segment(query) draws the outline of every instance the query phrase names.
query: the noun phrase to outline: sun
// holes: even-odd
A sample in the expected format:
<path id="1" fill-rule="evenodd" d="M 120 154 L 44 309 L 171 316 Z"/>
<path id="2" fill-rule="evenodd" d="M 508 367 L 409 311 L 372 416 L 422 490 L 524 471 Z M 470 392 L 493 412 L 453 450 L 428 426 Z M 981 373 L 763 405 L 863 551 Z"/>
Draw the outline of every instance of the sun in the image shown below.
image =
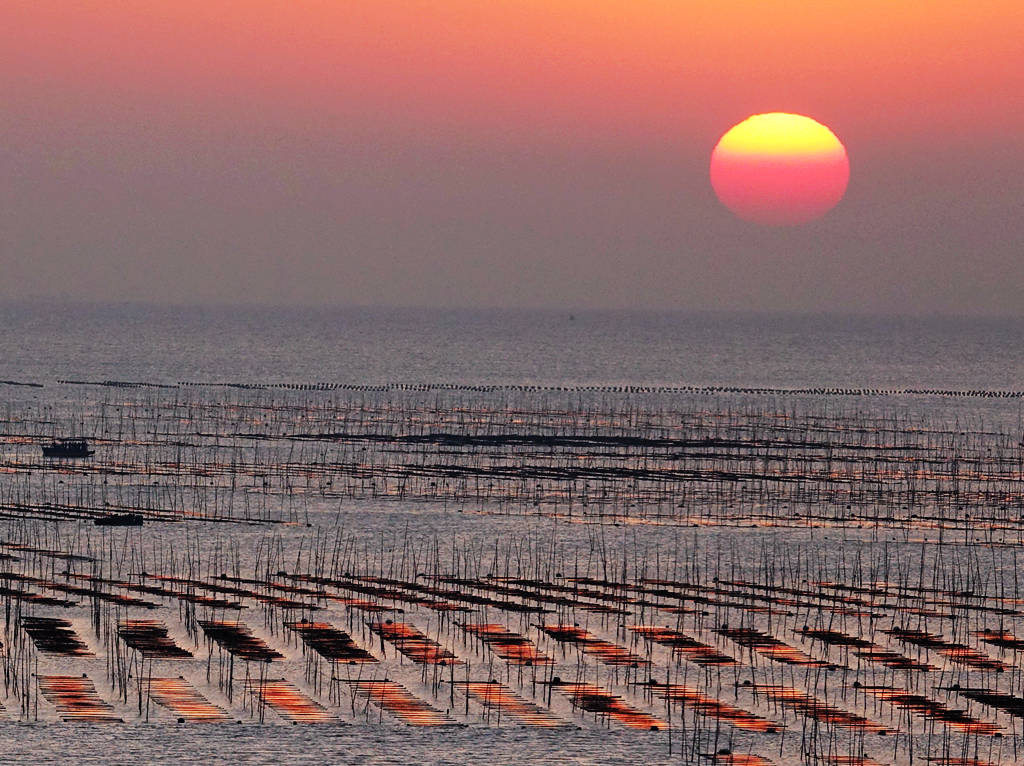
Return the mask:
<path id="1" fill-rule="evenodd" d="M 844 145 L 829 128 L 809 117 L 796 114 L 776 112 L 754 115 L 734 126 L 723 135 L 712 152 L 710 167 L 710 181 L 719 200 L 736 215 L 745 220 L 768 225 L 795 225 L 821 218 L 844 197 L 849 179 L 849 160 Z"/>

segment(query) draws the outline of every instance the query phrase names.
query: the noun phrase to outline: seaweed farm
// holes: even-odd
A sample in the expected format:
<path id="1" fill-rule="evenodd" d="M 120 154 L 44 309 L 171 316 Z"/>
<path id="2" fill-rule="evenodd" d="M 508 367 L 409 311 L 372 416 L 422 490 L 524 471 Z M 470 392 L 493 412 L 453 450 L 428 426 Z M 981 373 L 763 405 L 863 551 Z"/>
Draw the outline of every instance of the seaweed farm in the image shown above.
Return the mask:
<path id="1" fill-rule="evenodd" d="M 121 730 L 148 743 L 224 737 L 273 752 L 280 743 L 342 759 L 398 747 L 394 762 L 439 760 L 452 748 L 467 758 L 596 762 L 615 757 L 662 764 L 1024 764 L 1024 595 L 1018 574 L 1024 543 L 1024 463 L 1019 392 L 942 390 L 749 390 L 684 387 L 269 384 L 68 380 L 40 388 L 8 385 L 0 420 L 0 582 L 4 725 L 25 724 L 31 738 L 78 723 Z M 93 455 L 44 458 L 41 446 L 61 439 L 86 440 Z"/>
<path id="2" fill-rule="evenodd" d="M 46 405 L 38 399 L 9 401 L 0 417 L 0 432 L 6 443 L 2 507 L 9 516 L 95 520 L 114 513 L 137 513 L 150 520 L 306 523 L 311 511 L 357 501 L 441 504 L 444 508 L 618 523 L 915 527 L 948 535 L 973 527 L 1000 541 L 1021 541 L 1020 438 L 1017 428 L 946 423 L 901 407 L 875 414 L 875 399 L 922 399 L 930 413 L 947 401 L 960 417 L 982 419 L 977 410 L 964 410 L 961 402 L 989 393 L 997 413 L 1019 415 L 1021 393 L 936 391 L 930 396 L 862 391 L 823 393 L 770 391 L 764 397 L 662 387 L 639 390 L 552 387 L 264 386 L 253 384 L 155 384 L 63 382 L 64 395 Z M 69 433 L 87 438 L 98 451 L 96 459 L 55 464 L 40 453 L 40 442 Z"/>

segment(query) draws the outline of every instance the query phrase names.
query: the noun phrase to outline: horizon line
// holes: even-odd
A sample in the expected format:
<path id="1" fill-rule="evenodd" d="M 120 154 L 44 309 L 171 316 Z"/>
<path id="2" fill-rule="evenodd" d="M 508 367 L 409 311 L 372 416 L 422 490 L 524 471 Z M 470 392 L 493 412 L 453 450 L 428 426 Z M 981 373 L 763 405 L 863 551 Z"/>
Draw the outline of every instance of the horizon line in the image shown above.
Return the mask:
<path id="1" fill-rule="evenodd" d="M 824 317 L 858 319 L 925 320 L 1024 320 L 1024 314 L 927 311 L 890 312 L 874 310 L 859 311 L 845 308 L 833 310 L 812 309 L 705 307 L 620 306 L 487 305 L 392 304 L 382 303 L 297 303 L 254 301 L 195 301 L 136 299 L 105 299 L 55 295 L 13 296 L 0 294 L 0 306 L 29 305 L 43 306 L 48 305 L 82 308 L 105 308 L 128 307 L 171 311 L 178 310 L 234 310 L 238 311 L 281 310 L 321 312 L 342 311 L 383 311 L 439 313 L 462 312 L 525 314 L 561 314 L 574 318 L 578 315 L 623 315 L 628 314 L 725 317 L 766 317 L 807 318 Z"/>

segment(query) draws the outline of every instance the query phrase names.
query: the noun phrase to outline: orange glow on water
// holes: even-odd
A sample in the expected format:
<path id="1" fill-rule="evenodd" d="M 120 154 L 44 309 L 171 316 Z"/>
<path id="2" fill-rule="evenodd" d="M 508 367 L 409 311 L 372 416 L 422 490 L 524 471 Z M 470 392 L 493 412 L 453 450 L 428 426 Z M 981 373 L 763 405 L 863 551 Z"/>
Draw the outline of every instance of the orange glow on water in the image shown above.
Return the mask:
<path id="1" fill-rule="evenodd" d="M 761 732 L 775 732 L 785 728 L 784 726 L 720 701 L 705 694 L 697 688 L 675 684 L 668 685 L 652 685 L 652 690 L 657 696 L 696 711 L 706 717 L 726 722 L 739 729 Z"/>
<path id="2" fill-rule="evenodd" d="M 886 687 L 865 686 L 863 691 L 880 699 L 899 709 L 907 710 L 919 717 L 940 722 L 951 728 L 971 734 L 992 735 L 1001 730 L 1001 726 L 991 722 L 981 720 L 969 715 L 962 709 L 950 709 L 941 703 L 923 696 L 897 689 Z"/>
<path id="3" fill-rule="evenodd" d="M 418 726 L 445 726 L 455 723 L 452 719 L 413 695 L 404 687 L 396 682 L 388 680 L 353 680 L 348 682 L 355 693 L 408 724 Z"/>
<path id="4" fill-rule="evenodd" d="M 231 720 L 225 711 L 210 702 L 186 680 L 179 678 L 151 678 L 147 683 L 148 690 L 153 701 L 189 722 L 212 723 L 223 723 Z"/>
<path id="5" fill-rule="evenodd" d="M 772 684 L 764 684 L 749 687 L 756 695 L 764 695 L 768 701 L 796 711 L 814 720 L 847 729 L 880 733 L 889 731 L 889 729 L 862 716 L 845 710 L 821 700 L 795 687 Z"/>
<path id="6" fill-rule="evenodd" d="M 622 647 L 596 637 L 588 631 L 579 627 L 566 625 L 543 625 L 540 629 L 558 642 L 575 644 L 585 653 L 598 657 L 604 663 L 612 666 L 635 667 L 651 665 L 651 661 Z"/>
<path id="7" fill-rule="evenodd" d="M 468 633 L 478 638 L 489 647 L 492 651 L 511 665 L 530 666 L 553 664 L 553 660 L 537 650 L 533 642 L 521 635 L 510 631 L 502 625 L 485 623 L 468 623 L 460 626 Z"/>
<path id="8" fill-rule="evenodd" d="M 508 717 L 512 721 L 522 726 L 550 728 L 565 726 L 566 722 L 554 716 L 540 707 L 524 699 L 497 681 L 471 682 L 456 682 L 457 686 L 482 705 L 486 709 Z"/>
<path id="9" fill-rule="evenodd" d="M 87 722 L 124 723 L 109 704 L 99 697 L 93 681 L 86 676 L 42 675 L 38 677 L 39 692 L 57 708 L 59 714 L 64 721 L 80 721 Z"/>
<path id="10" fill-rule="evenodd" d="M 423 664 L 446 665 L 457 665 L 463 663 L 454 654 L 427 636 L 410 624 L 390 621 L 368 623 L 369 630 L 378 635 L 384 640 L 392 643 L 400 653 L 417 663 Z"/>
<path id="11" fill-rule="evenodd" d="M 246 687 L 257 703 L 273 710 L 286 720 L 298 723 L 329 723 L 337 720 L 335 716 L 288 682 L 283 680 L 272 680 L 262 681 L 250 680 L 246 682 Z"/>
<path id="12" fill-rule="evenodd" d="M 559 691 L 568 696 L 573 706 L 587 712 L 610 718 L 629 728 L 648 730 L 658 730 L 666 728 L 666 723 L 629 705 L 621 698 L 596 685 L 585 683 L 562 683 L 555 686 Z"/>

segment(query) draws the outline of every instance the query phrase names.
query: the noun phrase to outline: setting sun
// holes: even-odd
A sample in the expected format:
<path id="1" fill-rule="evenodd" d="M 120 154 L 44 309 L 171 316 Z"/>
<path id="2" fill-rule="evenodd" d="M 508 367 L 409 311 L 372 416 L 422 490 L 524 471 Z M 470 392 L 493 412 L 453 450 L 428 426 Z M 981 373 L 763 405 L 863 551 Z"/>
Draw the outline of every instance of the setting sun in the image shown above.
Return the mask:
<path id="1" fill-rule="evenodd" d="M 771 225 L 789 225 L 803 223 L 819 218 L 835 206 L 844 195 L 849 178 L 849 162 L 844 146 L 830 129 L 809 117 L 785 113 L 757 114 L 734 126 L 721 137 L 712 154 L 710 172 L 712 186 L 722 203 L 738 216 L 749 221 Z"/>

